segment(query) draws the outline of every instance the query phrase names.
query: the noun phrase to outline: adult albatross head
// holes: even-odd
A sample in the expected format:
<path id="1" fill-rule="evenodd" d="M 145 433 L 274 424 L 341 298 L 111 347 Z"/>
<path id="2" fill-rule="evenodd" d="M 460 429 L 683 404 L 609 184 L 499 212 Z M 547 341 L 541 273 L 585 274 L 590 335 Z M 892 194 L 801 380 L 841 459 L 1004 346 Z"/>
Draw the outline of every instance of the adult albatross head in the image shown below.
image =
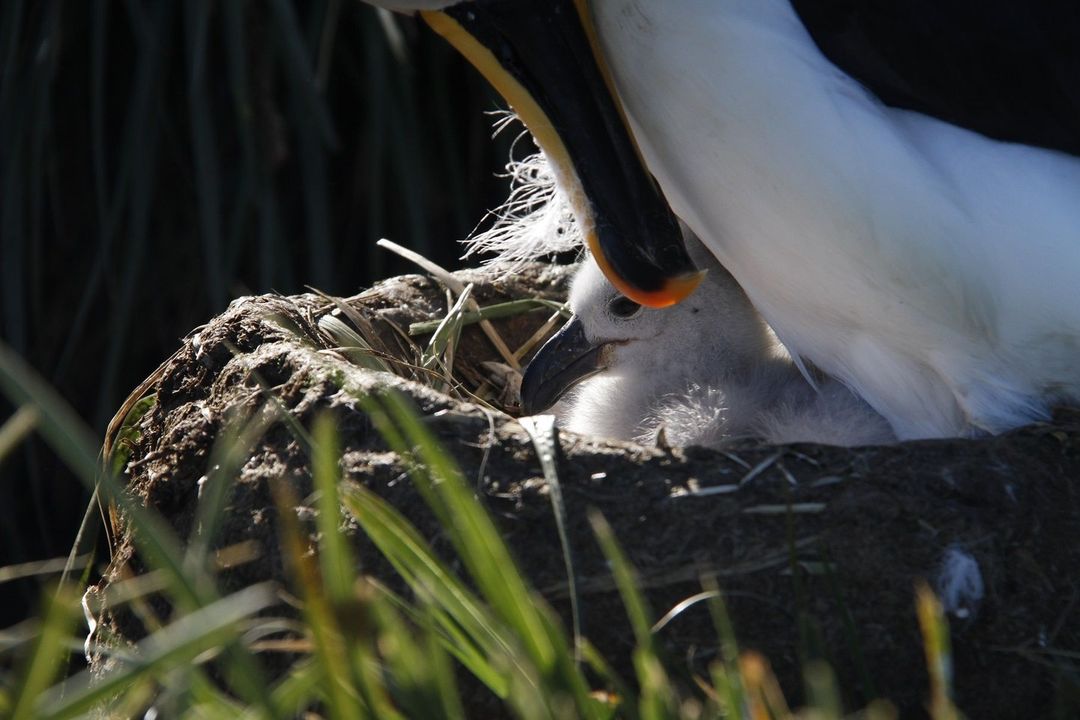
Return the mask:
<path id="1" fill-rule="evenodd" d="M 552 163 L 560 185 L 570 199 L 575 215 L 594 258 L 612 284 L 635 302 L 652 307 L 665 307 L 679 302 L 693 291 L 702 277 L 684 248 L 678 224 L 655 180 L 646 169 L 614 92 L 596 39 L 585 0 L 367 0 L 372 4 L 399 12 L 416 13 L 469 60 L 508 101 Z"/>
<path id="2" fill-rule="evenodd" d="M 478 0 L 423 4 L 392 0 L 395 9 L 416 10 L 488 76 L 524 120 L 552 160 L 601 267 L 617 289 L 642 304 L 661 306 L 680 301 L 698 280 L 679 242 L 668 204 L 740 284 L 795 360 L 815 366 L 847 385 L 887 419 L 901 438 L 981 435 L 1048 418 L 1051 404 L 1080 401 L 1080 292 L 1080 84 L 1071 81 L 1080 62 L 1080 15 L 1075 2 L 934 0 L 852 3 L 829 0 Z"/>

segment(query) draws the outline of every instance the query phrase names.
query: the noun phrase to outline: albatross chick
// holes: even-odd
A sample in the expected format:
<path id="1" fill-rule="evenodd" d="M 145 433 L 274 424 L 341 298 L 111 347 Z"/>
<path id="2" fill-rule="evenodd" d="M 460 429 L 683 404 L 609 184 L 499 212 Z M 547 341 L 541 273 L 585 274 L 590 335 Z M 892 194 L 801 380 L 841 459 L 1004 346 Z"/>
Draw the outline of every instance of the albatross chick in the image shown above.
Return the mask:
<path id="1" fill-rule="evenodd" d="M 646 308 L 621 295 L 590 258 L 576 274 L 570 295 L 572 319 L 541 348 L 526 370 L 522 387 L 522 407 L 528 414 L 542 412 L 561 400 L 555 412 L 562 426 L 576 432 L 625 440 L 654 441 L 661 430 L 670 444 L 716 446 L 732 439 L 754 437 L 774 443 L 815 442 L 839 445 L 860 445 L 890 442 L 896 439 L 887 422 L 839 381 L 811 372 L 804 376 L 729 273 L 691 238 L 688 249 L 710 271 L 695 293 L 680 305 L 662 309 Z"/>

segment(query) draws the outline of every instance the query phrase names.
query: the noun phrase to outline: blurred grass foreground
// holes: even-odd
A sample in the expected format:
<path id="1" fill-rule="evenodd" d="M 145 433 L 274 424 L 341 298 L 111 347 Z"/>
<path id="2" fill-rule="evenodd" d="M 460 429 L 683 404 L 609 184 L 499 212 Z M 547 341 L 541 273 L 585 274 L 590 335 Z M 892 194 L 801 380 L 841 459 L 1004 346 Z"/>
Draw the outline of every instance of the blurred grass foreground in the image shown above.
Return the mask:
<path id="1" fill-rule="evenodd" d="M 455 464 L 400 393 L 390 390 L 351 398 L 405 465 L 412 481 L 449 540 L 456 560 L 447 564 L 400 511 L 364 487 L 341 477 L 338 427 L 330 415 L 319 415 L 309 433 L 277 412 L 253 412 L 220 432 L 199 497 L 193 535 L 185 542 L 166 519 L 128 494 L 110 462 L 102 469 L 92 437 L 63 401 L 13 353 L 0 351 L 0 388 L 87 486 L 123 516 L 146 570 L 79 602 L 79 584 L 64 584 L 48 595 L 41 614 L 5 632 L 0 643 L 0 716 L 15 718 L 125 717 L 260 718 L 446 718 L 481 717 L 633 719 L 764 718 L 844 718 L 840 693 L 828 667 L 816 661 L 805 666 L 808 708 L 793 715 L 765 659 L 751 652 L 740 653 L 719 589 L 708 576 L 702 578 L 704 593 L 687 603 L 708 603 L 714 622 L 718 653 L 705 675 L 688 680 L 665 658 L 654 636 L 659 627 L 639 588 L 639 582 L 602 517 L 592 516 L 594 534 L 610 567 L 632 629 L 634 678 L 621 678 L 585 637 L 567 633 L 554 611 L 517 570 L 508 547 Z M 300 501 L 286 476 L 273 485 L 286 586 L 260 582 L 223 594 L 215 571 L 226 548 L 215 551 L 227 519 L 231 486 L 254 441 L 280 422 L 309 453 L 318 531 L 315 549 L 297 521 Z M 951 666 L 948 632 L 939 603 L 924 589 L 918 604 L 931 680 L 929 713 L 939 719 L 960 717 L 950 702 Z M 70 656 L 83 652 L 80 614 L 92 622 L 102 606 L 129 606 L 148 629 L 136 645 L 96 644 L 101 638 L 87 640 L 85 651 L 109 656 L 94 676 L 88 669 L 66 676 Z M 357 556 L 339 532 L 343 522 L 355 522 L 408 586 L 408 597 L 357 571 Z M 475 693 L 461 694 L 462 672 L 491 696 L 478 716 Z M 872 703 L 857 716 L 871 720 L 897 717 L 888 703 Z M 267 673 L 267 652 L 292 663 L 284 672 Z M 151 608 L 151 596 L 165 597 L 171 610 L 165 618 Z M 280 616 L 281 598 L 290 598 L 300 617 Z"/>

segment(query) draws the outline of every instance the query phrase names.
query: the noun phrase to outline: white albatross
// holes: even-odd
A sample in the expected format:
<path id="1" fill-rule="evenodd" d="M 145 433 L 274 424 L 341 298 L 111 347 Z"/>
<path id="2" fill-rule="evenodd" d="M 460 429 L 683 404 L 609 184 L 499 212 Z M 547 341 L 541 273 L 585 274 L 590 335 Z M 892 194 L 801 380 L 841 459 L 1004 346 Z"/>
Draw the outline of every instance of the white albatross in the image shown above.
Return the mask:
<path id="1" fill-rule="evenodd" d="M 773 443 L 813 442 L 837 445 L 885 444 L 896 439 L 886 421 L 835 379 L 819 377 L 816 389 L 807 382 L 732 277 L 691 239 L 687 240 L 691 255 L 710 271 L 697 290 L 681 304 L 663 309 L 646 308 L 618 293 L 590 258 L 575 275 L 569 300 L 574 317 L 535 354 L 522 382 L 522 408 L 526 414 L 540 413 L 567 394 L 556 415 L 562 427 L 582 434 L 648 442 L 661 432 L 671 445 L 718 447 L 733 439 L 753 437 Z"/>
<path id="2" fill-rule="evenodd" d="M 686 298 L 698 280 L 663 205 L 664 199 L 734 276 L 791 353 L 846 383 L 888 420 L 901 439 L 999 432 L 1047 416 L 1051 403 L 1080 399 L 1080 82 L 1080 11 L 1074 0 L 899 0 L 861 3 L 813 0 L 372 0 L 397 10 L 416 10 L 489 78 L 523 119 L 553 163 L 596 260 L 617 289 L 645 305 L 662 306 Z"/>

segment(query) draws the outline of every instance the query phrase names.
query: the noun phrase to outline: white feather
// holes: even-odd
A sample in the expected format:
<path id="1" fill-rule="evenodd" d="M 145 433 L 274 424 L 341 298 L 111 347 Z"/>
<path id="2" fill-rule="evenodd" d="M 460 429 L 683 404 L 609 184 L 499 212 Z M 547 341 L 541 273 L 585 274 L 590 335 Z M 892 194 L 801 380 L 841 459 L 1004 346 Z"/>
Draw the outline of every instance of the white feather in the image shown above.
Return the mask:
<path id="1" fill-rule="evenodd" d="M 977 612 L 985 593 L 985 588 L 979 564 L 971 554 L 959 547 L 954 546 L 947 549 L 942 559 L 937 579 L 936 588 L 944 609 L 958 618 L 969 618 Z"/>
<path id="2" fill-rule="evenodd" d="M 644 157 L 673 207 L 736 278 L 791 352 L 848 384 L 889 420 L 902 438 L 996 432 L 1046 416 L 1049 402 L 1080 396 L 1080 159 L 1048 150 L 998 142 L 920 114 L 888 108 L 825 59 L 801 25 L 788 0 L 611 0 L 593 5 L 600 39 Z"/>
<path id="3" fill-rule="evenodd" d="M 511 184 L 511 191 L 507 200 L 493 212 L 494 222 L 490 228 L 471 237 L 467 242 L 466 259 L 478 255 L 487 255 L 483 261 L 484 265 L 500 273 L 513 273 L 524 263 L 554 254 L 581 249 L 583 242 L 570 203 L 565 195 L 558 188 L 554 173 L 545 156 L 539 152 L 519 161 L 510 160 L 505 169 Z"/>

